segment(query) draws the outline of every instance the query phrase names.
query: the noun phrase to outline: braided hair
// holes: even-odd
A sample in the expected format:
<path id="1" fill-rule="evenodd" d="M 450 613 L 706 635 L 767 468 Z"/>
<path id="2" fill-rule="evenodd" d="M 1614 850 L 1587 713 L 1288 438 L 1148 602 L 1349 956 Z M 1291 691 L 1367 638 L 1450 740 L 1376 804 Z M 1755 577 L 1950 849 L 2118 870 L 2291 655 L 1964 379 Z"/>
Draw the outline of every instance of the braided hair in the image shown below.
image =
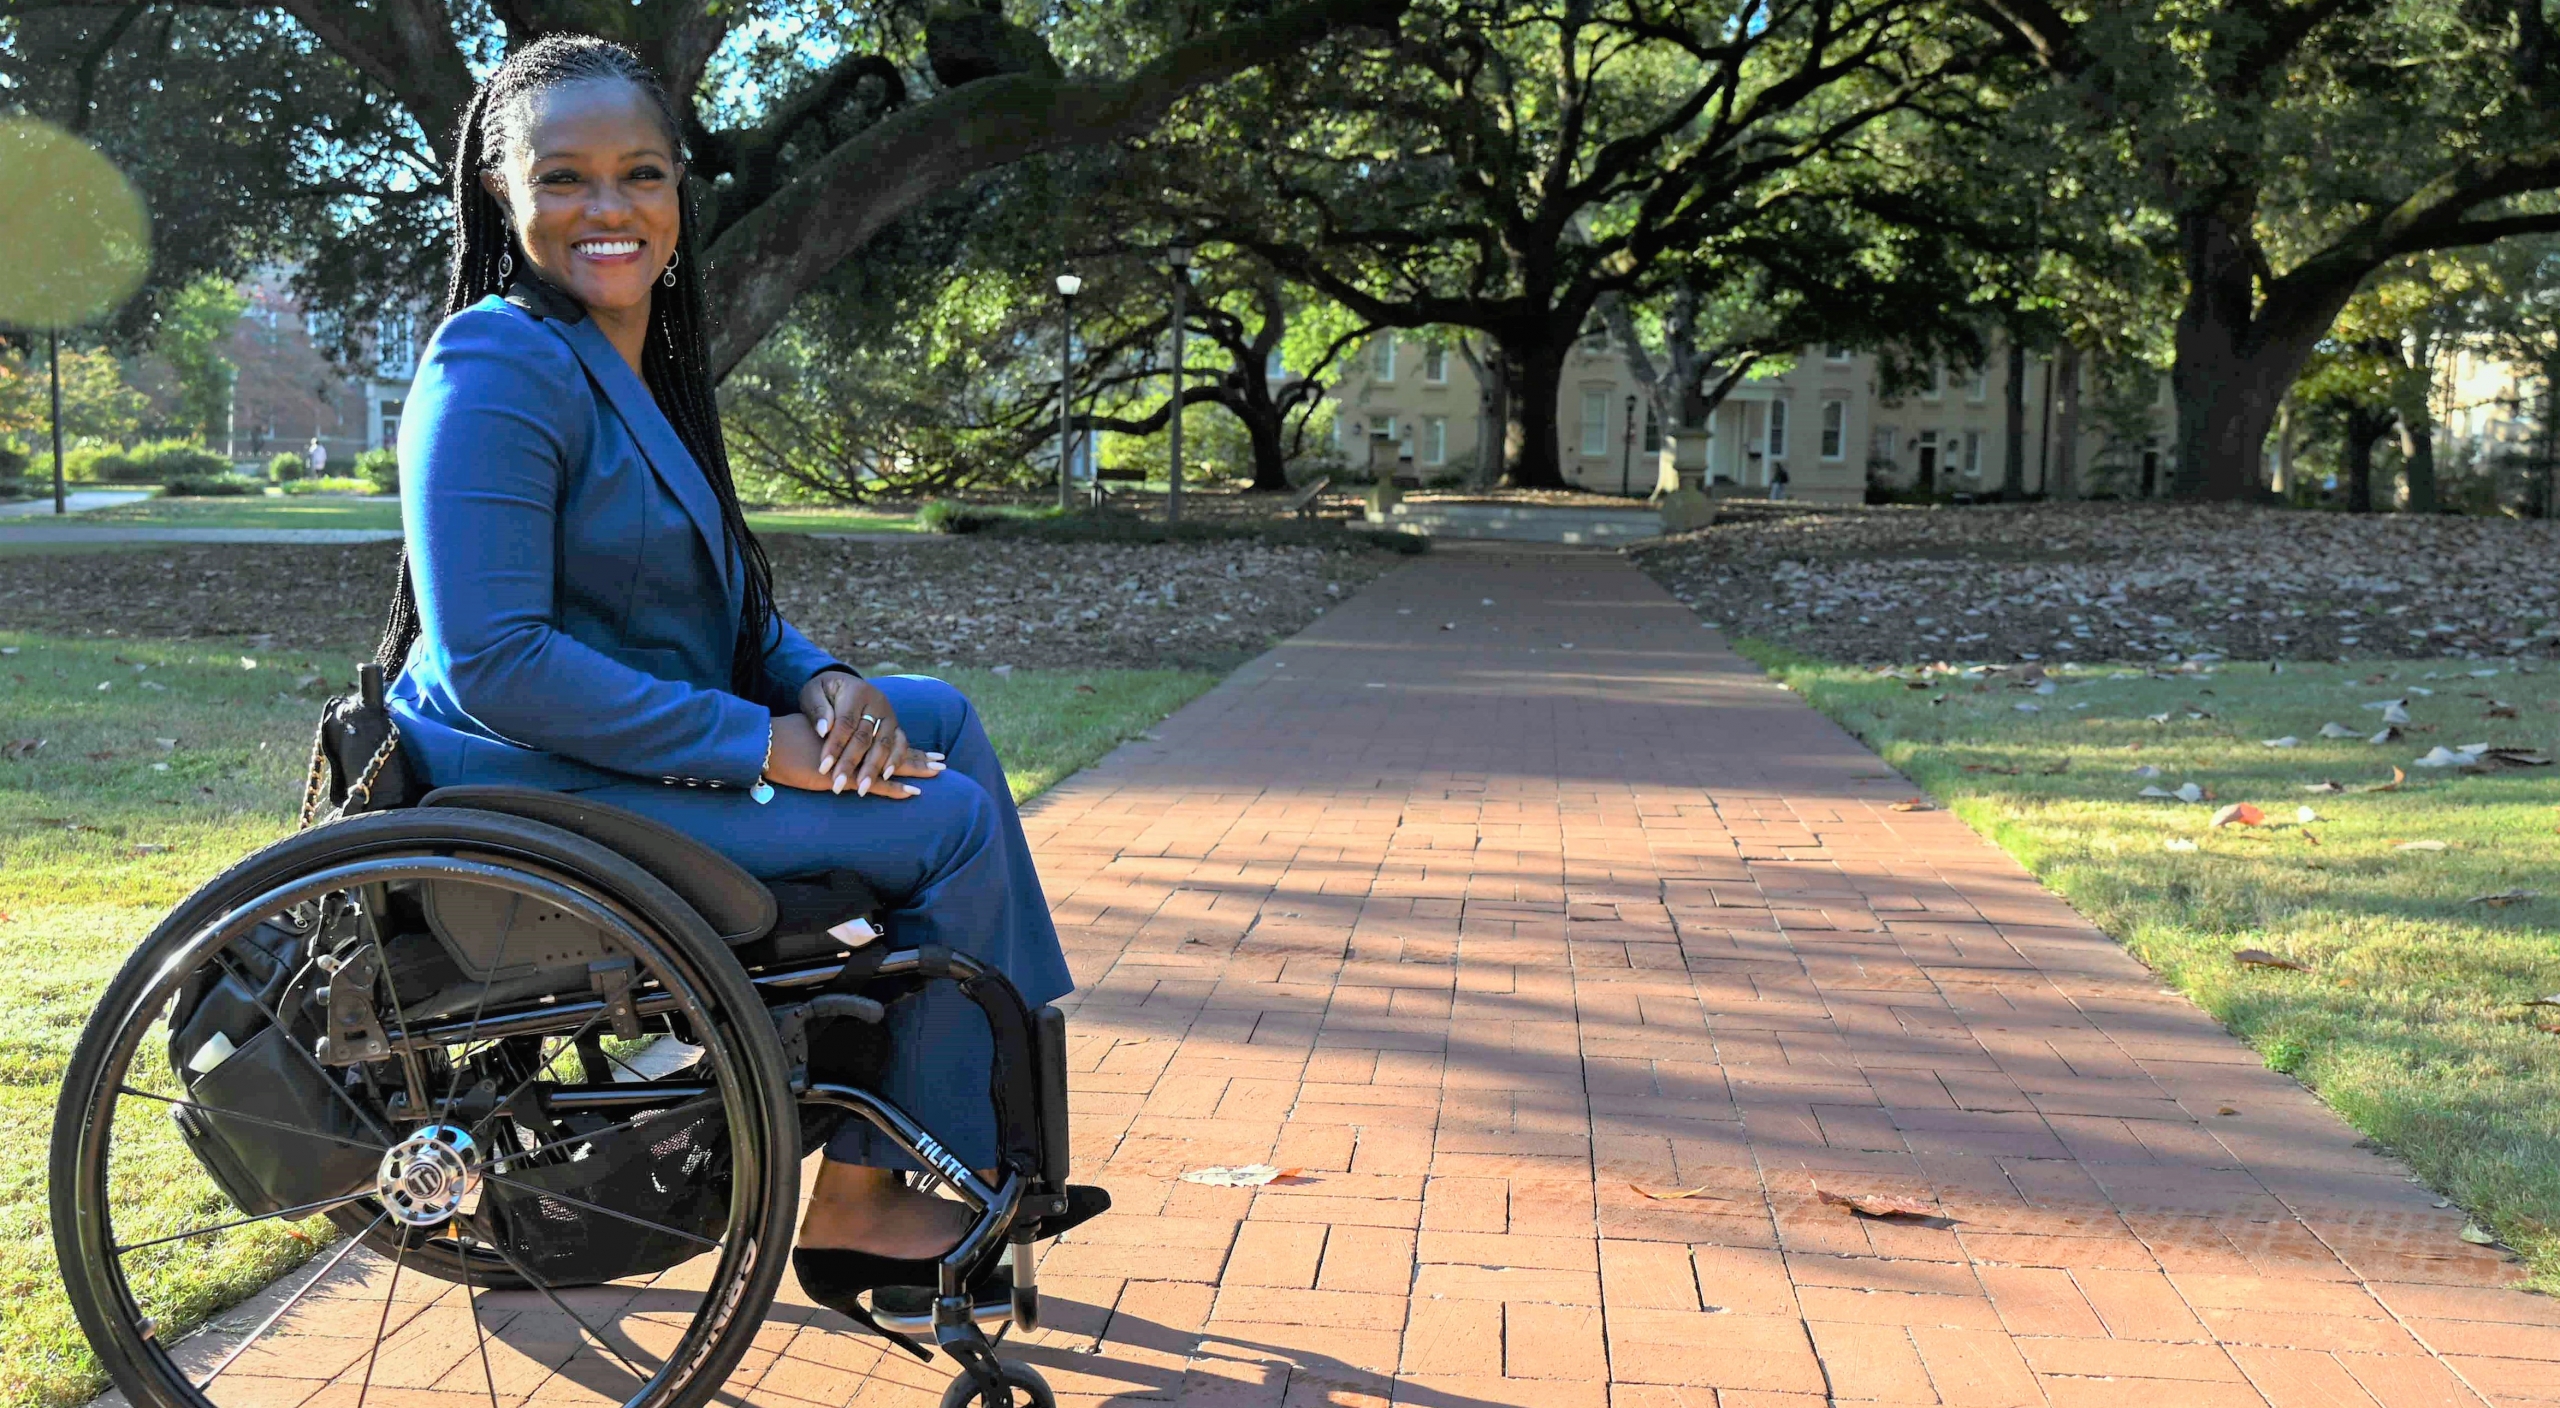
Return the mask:
<path id="1" fill-rule="evenodd" d="M 530 274 L 504 204 L 488 193 L 480 177 L 522 144 L 535 96 L 562 85 L 601 80 L 627 82 L 640 90 L 661 120 L 670 147 L 683 159 L 680 122 L 662 85 L 632 50 L 593 36 L 555 33 L 512 53 L 476 91 L 463 113 L 451 177 L 456 226 L 444 312 L 449 316 L 506 289 L 510 280 Z M 760 696 L 764 657 L 779 633 L 770 560 L 744 520 L 725 446 L 708 359 L 701 262 L 695 254 L 695 211 L 687 186 L 681 186 L 675 285 L 655 287 L 642 359 L 642 378 L 715 493 L 728 545 L 744 568 L 745 586 L 732 672 L 732 691 L 744 697 Z M 387 676 L 399 672 L 419 631 L 411 568 L 404 554 L 398 590 L 377 656 Z"/>

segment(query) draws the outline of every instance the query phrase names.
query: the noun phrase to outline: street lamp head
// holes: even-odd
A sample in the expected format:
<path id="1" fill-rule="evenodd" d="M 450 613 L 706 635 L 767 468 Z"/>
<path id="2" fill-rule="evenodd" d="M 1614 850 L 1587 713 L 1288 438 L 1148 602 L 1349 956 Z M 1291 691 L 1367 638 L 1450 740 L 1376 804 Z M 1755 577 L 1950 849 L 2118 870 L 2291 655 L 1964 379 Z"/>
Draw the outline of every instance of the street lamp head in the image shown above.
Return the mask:
<path id="1" fill-rule="evenodd" d="M 1064 298 L 1073 298 L 1080 293 L 1083 282 L 1080 276 L 1072 273 L 1057 275 L 1056 284 L 1058 293 Z"/>
<path id="2" fill-rule="evenodd" d="M 1168 262 L 1175 270 L 1187 270 L 1192 262 L 1193 246 L 1186 237 L 1177 236 L 1169 245 L 1167 249 Z"/>

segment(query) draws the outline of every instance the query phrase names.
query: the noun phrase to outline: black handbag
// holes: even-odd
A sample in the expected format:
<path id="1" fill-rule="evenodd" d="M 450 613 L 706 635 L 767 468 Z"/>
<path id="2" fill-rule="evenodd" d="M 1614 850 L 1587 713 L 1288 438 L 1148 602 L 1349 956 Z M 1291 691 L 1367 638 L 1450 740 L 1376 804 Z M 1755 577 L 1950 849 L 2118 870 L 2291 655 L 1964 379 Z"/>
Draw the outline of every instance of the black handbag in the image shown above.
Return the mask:
<path id="1" fill-rule="evenodd" d="M 395 677 L 419 631 L 408 559 L 402 554 L 398 584 L 375 659 L 359 664 L 355 692 L 327 700 L 315 736 L 298 825 L 300 829 L 346 816 L 413 806 L 421 792 L 401 752 L 399 730 L 384 701 L 388 681 Z"/>

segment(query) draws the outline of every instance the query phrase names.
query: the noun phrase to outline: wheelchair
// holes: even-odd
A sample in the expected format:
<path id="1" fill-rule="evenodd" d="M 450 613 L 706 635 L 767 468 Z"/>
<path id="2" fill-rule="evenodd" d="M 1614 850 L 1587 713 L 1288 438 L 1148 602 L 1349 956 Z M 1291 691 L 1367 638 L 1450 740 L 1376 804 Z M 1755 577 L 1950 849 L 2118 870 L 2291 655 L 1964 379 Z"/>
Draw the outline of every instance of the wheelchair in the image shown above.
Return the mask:
<path id="1" fill-rule="evenodd" d="M 300 1361 L 284 1374 L 362 1380 L 358 1392 L 442 1386 L 505 1407 L 566 1376 L 579 1398 L 642 1408 L 699 1408 L 720 1391 L 766 1320 L 793 1243 L 801 1161 L 844 1119 L 867 1120 L 974 1216 L 929 1289 L 873 1292 L 863 1324 L 927 1362 L 936 1348 L 957 1364 L 943 1408 L 1050 1408 L 1054 1396 L 1031 1366 L 995 1355 L 1008 1329 L 1039 1325 L 1033 1243 L 1068 1209 L 1064 1018 L 1028 1007 L 1004 977 L 945 947 L 899 945 L 875 897 L 850 873 L 767 884 L 687 836 L 630 812 L 532 788 L 469 786 L 431 791 L 414 806 L 328 821 L 251 855 L 188 898 L 132 954 L 89 1018 L 63 1080 L 50 1155 L 51 1218 L 64 1287 L 91 1346 L 128 1402 L 153 1408 L 258 1408 L 277 1386 L 253 1371 L 281 1356 Z M 955 982 L 989 1021 L 1000 1159 L 991 1180 L 948 1152 L 923 1120 L 873 1091 L 894 1004 L 939 981 Z M 469 1309 L 468 1349 L 418 1327 L 436 1305 Z"/>

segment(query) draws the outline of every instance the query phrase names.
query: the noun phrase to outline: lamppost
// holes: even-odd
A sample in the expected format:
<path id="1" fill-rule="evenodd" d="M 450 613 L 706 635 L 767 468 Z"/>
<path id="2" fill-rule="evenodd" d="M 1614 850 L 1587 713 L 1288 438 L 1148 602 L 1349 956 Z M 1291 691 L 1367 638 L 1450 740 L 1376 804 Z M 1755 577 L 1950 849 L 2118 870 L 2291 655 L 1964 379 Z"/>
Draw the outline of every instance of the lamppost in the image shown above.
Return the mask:
<path id="1" fill-rule="evenodd" d="M 58 516 L 66 513 L 62 416 L 61 381 L 59 363 L 59 328 L 47 328 L 48 361 L 50 381 L 50 427 L 53 473 L 53 493 L 54 513 Z"/>
<path id="2" fill-rule="evenodd" d="M 1166 251 L 1174 283 L 1171 345 L 1172 351 L 1172 395 L 1169 427 L 1170 473 L 1167 505 L 1168 522 L 1180 521 L 1183 485 L 1182 437 L 1187 296 L 1193 247 L 1184 236 L 1176 236 Z"/>
<path id="3" fill-rule="evenodd" d="M 1624 429 L 1622 456 L 1622 497 L 1631 495 L 1631 465 L 1636 433 L 1637 396 L 1631 394 L 1626 399 L 1626 421 Z"/>
<path id="4" fill-rule="evenodd" d="M 1071 382 L 1072 354 L 1072 301 L 1081 291 L 1082 279 L 1073 273 L 1064 273 L 1056 277 L 1056 288 L 1061 299 L 1062 315 L 1059 439 L 1058 506 L 1062 513 L 1070 508 L 1070 480 L 1072 457 L 1072 405 Z"/>

